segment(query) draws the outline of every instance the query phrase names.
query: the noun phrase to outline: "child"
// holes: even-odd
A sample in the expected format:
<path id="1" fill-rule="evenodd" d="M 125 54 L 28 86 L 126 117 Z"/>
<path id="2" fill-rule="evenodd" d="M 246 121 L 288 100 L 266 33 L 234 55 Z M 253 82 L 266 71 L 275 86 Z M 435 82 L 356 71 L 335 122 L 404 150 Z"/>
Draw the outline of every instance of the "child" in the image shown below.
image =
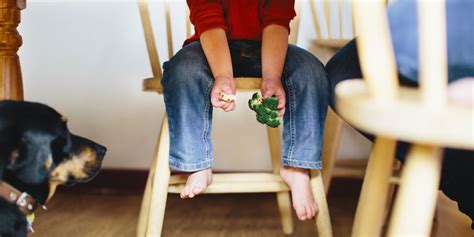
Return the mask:
<path id="1" fill-rule="evenodd" d="M 221 92 L 233 96 L 236 92 L 234 77 L 262 77 L 261 93 L 265 97 L 277 96 L 279 102 L 278 108 L 284 122 L 282 167 L 280 173 L 283 179 L 291 188 L 293 205 L 300 220 L 313 218 L 318 210 L 312 194 L 310 184 L 309 169 L 320 169 L 323 131 L 329 95 L 329 86 L 326 73 L 322 64 L 311 53 L 292 45 L 288 45 L 289 23 L 295 15 L 294 0 L 187 0 L 191 13 L 190 18 L 195 27 L 195 35 L 185 41 L 184 46 L 176 55 L 163 65 L 164 73 L 162 82 L 164 89 L 164 98 L 169 119 L 170 139 L 170 166 L 173 170 L 193 172 L 189 177 L 181 194 L 181 198 L 191 198 L 203 192 L 212 182 L 212 144 L 210 138 L 212 107 L 219 108 L 227 112 L 233 111 L 236 105 L 234 101 L 227 102 L 220 100 Z"/>

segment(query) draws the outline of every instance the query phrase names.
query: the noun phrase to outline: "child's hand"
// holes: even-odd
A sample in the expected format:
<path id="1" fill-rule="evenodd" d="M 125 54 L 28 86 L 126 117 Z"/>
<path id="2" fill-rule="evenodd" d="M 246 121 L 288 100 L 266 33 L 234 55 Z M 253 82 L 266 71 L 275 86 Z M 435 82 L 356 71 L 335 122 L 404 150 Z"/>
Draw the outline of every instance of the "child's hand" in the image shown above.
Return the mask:
<path id="1" fill-rule="evenodd" d="M 232 111 L 234 110 L 236 105 L 234 100 L 226 102 L 226 101 L 221 100 L 221 93 L 223 93 L 229 95 L 235 95 L 236 92 L 235 83 L 234 79 L 230 77 L 217 77 L 216 76 L 214 85 L 211 91 L 211 104 L 216 108 L 220 108 L 224 110 L 226 112 Z"/>
<path id="2" fill-rule="evenodd" d="M 278 101 L 278 108 L 277 106 L 279 116 L 283 116 L 285 112 L 286 96 L 280 78 L 263 78 L 262 81 L 261 87 L 261 91 L 263 98 L 266 98 L 274 96 L 277 97 Z"/>

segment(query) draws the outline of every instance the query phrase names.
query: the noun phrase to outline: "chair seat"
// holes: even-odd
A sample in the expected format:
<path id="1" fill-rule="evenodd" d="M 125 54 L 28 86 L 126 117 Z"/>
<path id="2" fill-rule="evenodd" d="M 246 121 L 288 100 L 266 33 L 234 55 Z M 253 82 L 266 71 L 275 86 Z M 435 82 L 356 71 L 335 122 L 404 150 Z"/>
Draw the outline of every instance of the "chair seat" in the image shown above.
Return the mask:
<path id="1" fill-rule="evenodd" d="M 221 174 L 213 174 L 213 183 L 208 187 L 204 193 L 259 193 L 274 192 L 289 191 L 288 186 L 283 181 L 279 175 L 270 173 L 225 173 Z M 185 185 L 188 175 L 184 174 L 180 174 L 178 175 L 172 175 L 170 178 L 168 193 L 180 193 Z"/>
<path id="2" fill-rule="evenodd" d="M 163 89 L 161 83 L 161 78 L 146 78 L 148 79 L 144 79 L 143 82 L 142 87 L 143 85 L 143 91 L 150 92 L 152 92 L 163 93 Z"/>
<path id="3" fill-rule="evenodd" d="M 261 78 L 249 77 L 238 77 L 240 78 L 235 78 L 236 80 L 236 86 L 237 90 L 248 91 L 252 91 L 260 89 L 261 82 Z M 143 91 L 163 93 L 163 89 L 161 83 L 161 79 L 159 78 L 148 78 L 143 80 Z"/>
<path id="4" fill-rule="evenodd" d="M 319 39 L 319 38 L 314 41 L 314 44 L 320 47 L 334 49 L 339 49 L 345 46 L 347 43 L 351 41 L 351 39 Z"/>
<path id="5" fill-rule="evenodd" d="M 413 88 L 400 87 L 398 100 L 383 102 L 372 96 L 369 92 L 368 86 L 363 80 L 355 79 L 343 81 L 336 86 L 336 93 L 337 111 L 344 119 L 355 127 L 370 133 L 390 138 L 423 144 L 465 149 L 474 149 L 474 111 L 472 108 L 454 105 L 448 103 L 446 107 L 440 108 L 430 109 L 422 105 L 421 97 L 419 91 Z"/>

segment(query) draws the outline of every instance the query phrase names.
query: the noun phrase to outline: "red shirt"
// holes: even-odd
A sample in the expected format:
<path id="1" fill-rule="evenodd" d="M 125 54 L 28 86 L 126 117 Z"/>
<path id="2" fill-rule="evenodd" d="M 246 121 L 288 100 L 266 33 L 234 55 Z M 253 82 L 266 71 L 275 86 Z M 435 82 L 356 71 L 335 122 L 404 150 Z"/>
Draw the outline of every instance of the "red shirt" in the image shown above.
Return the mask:
<path id="1" fill-rule="evenodd" d="M 193 41 L 199 40 L 200 34 L 205 31 L 214 28 L 220 28 L 225 30 L 228 39 L 235 40 L 261 40 L 263 30 L 266 26 L 274 24 L 284 26 L 289 30 L 289 23 L 296 15 L 294 8 L 294 0 L 186 0 L 190 10 L 190 18 L 191 22 L 195 27 L 195 34 L 184 42 L 185 45 Z"/>

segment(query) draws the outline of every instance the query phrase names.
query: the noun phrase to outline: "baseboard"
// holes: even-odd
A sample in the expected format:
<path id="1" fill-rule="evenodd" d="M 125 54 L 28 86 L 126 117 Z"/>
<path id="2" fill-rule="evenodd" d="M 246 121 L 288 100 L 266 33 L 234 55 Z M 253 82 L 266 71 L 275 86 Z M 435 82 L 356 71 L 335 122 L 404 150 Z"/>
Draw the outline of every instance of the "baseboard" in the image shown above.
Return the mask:
<path id="1" fill-rule="evenodd" d="M 61 186 L 59 190 L 60 192 L 75 193 L 100 194 L 112 194 L 117 195 L 138 194 L 142 194 L 144 190 L 148 174 L 148 170 L 115 169 L 102 169 L 96 177 L 91 181 L 87 183 L 81 184 L 77 184 L 73 186 Z"/>

